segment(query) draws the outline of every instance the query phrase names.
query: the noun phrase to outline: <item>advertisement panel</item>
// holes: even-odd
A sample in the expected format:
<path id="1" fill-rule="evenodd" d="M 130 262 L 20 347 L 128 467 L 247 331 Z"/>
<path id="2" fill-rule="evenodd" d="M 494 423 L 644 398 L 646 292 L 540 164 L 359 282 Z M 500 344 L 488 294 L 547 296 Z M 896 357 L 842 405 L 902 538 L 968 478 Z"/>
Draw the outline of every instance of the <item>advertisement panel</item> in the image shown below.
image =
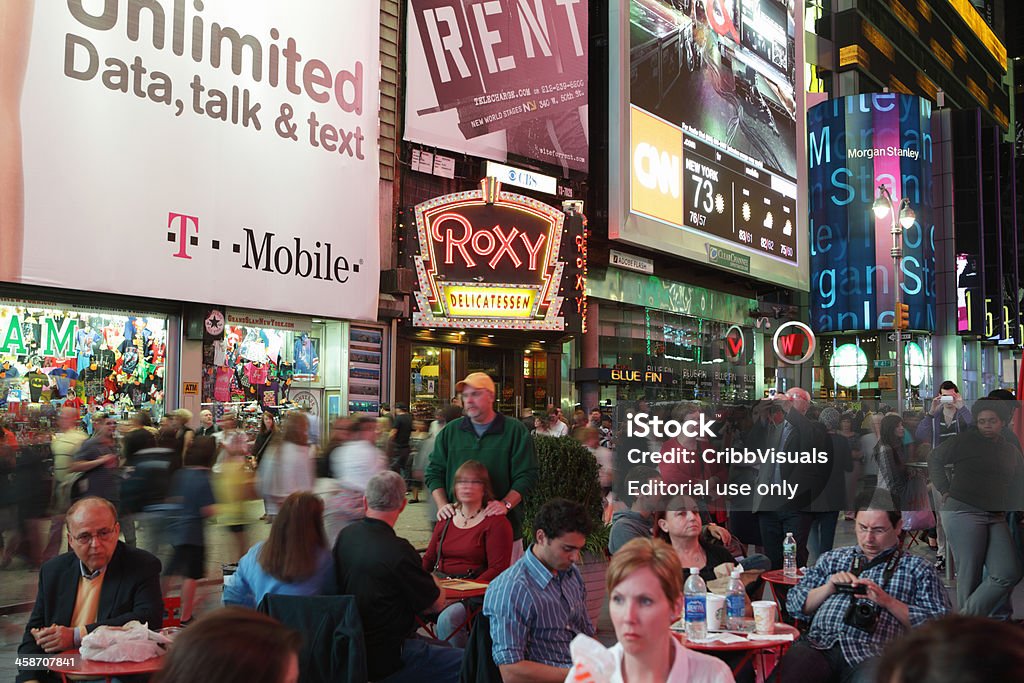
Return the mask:
<path id="1" fill-rule="evenodd" d="M 932 165 L 931 102 L 923 98 L 888 93 L 859 95 L 826 101 L 808 110 L 808 147 L 811 254 L 811 323 L 816 332 L 883 329 L 893 327 L 895 278 L 891 250 L 892 213 L 878 219 L 871 209 L 882 183 L 891 191 L 896 210 L 905 196 L 916 215 L 916 221 L 903 231 L 903 254 L 898 278 L 902 303 L 908 304 L 910 330 L 935 331 L 935 272 Z"/>
<path id="2" fill-rule="evenodd" d="M 588 1 L 580 0 L 409 0 L 406 42 L 406 103 L 405 140 L 502 161 L 512 154 L 580 171 L 588 169 L 587 104 L 587 79 Z"/>
<path id="3" fill-rule="evenodd" d="M 613 57 L 610 103 L 613 111 L 628 103 L 622 117 L 610 116 L 611 185 L 625 188 L 620 207 L 613 204 L 609 229 L 612 238 L 671 253 L 719 268 L 790 286 L 806 288 L 806 238 L 796 190 L 801 171 L 803 118 L 796 115 L 803 98 L 798 82 L 802 49 L 797 44 L 799 14 L 784 0 L 629 0 L 627 17 L 612 11 Z"/>
<path id="4" fill-rule="evenodd" d="M 310 0 L 300 10 L 272 0 L 138 3 L 66 1 L 17 4 L 0 27 L 6 56 L 15 55 L 6 75 L 24 83 L 19 102 L 0 102 L 4 117 L 3 155 L 6 181 L 0 184 L 1 279 L 24 283 L 235 305 L 252 308 L 375 320 L 379 274 L 377 117 L 379 58 L 378 2 L 344 3 Z"/>

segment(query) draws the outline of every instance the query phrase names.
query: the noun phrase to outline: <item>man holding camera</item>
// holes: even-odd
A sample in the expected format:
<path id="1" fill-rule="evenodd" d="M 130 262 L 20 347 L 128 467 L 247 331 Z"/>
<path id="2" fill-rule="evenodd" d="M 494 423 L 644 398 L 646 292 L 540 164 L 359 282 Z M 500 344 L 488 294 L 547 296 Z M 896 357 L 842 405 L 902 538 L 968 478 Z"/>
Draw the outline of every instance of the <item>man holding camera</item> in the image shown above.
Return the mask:
<path id="1" fill-rule="evenodd" d="M 811 622 L 811 628 L 789 651 L 782 660 L 780 681 L 859 683 L 873 682 L 877 658 L 887 643 L 927 620 L 951 612 L 950 601 L 935 569 L 922 558 L 902 552 L 899 547 L 901 512 L 893 511 L 892 498 L 879 491 L 881 499 L 858 506 L 855 527 L 858 545 L 836 549 L 824 554 L 788 594 L 787 607 L 793 617 Z"/>

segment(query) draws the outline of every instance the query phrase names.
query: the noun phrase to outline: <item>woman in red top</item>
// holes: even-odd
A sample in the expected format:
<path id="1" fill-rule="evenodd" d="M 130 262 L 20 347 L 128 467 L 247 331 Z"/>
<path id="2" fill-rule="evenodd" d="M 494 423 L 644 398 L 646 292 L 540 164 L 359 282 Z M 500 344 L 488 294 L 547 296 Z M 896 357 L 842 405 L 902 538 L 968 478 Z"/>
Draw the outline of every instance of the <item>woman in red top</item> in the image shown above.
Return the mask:
<path id="1" fill-rule="evenodd" d="M 426 552 L 423 557 L 423 568 L 445 577 L 467 578 L 488 583 L 510 565 L 512 534 L 511 525 L 505 516 L 486 516 L 484 511 L 488 502 L 494 498 L 488 471 L 482 463 L 470 459 L 457 469 L 454 478 L 456 512 L 453 517 L 436 525 Z M 468 636 L 468 628 L 452 634 L 466 619 L 466 607 L 460 602 L 446 607 L 437 618 L 437 636 L 457 647 L 465 647 Z"/>
<path id="2" fill-rule="evenodd" d="M 708 510 L 715 521 L 724 522 L 725 516 L 725 499 L 715 493 L 717 484 L 728 480 L 728 471 L 726 466 L 719 464 L 707 464 L 702 456 L 705 450 L 713 448 L 708 440 L 680 435 L 665 441 L 661 450 L 663 454 L 676 452 L 678 461 L 670 463 L 662 462 L 659 466 L 660 473 L 665 483 L 690 484 L 707 483 L 707 496 L 693 496 L 706 501 Z M 684 423 L 691 421 L 698 423 L 700 416 L 700 408 L 696 404 L 684 403 L 679 405 L 673 410 L 672 419 Z M 681 453 L 685 450 L 688 455 L 686 459 L 691 462 L 684 462 Z"/>

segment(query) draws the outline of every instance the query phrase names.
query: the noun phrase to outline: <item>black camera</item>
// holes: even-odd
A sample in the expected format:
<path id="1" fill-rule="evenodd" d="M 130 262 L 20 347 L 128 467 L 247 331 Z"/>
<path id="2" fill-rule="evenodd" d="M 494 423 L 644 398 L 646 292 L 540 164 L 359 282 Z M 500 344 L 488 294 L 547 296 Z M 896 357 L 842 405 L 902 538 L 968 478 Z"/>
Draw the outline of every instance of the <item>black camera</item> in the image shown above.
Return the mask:
<path id="1" fill-rule="evenodd" d="M 863 584 L 859 584 L 855 585 L 850 583 L 836 583 L 835 587 L 838 594 L 861 595 L 867 595 L 867 585 Z"/>
<path id="2" fill-rule="evenodd" d="M 874 632 L 880 613 L 881 608 L 874 602 L 853 598 L 846 612 L 844 620 L 846 624 L 864 631 L 869 634 Z"/>

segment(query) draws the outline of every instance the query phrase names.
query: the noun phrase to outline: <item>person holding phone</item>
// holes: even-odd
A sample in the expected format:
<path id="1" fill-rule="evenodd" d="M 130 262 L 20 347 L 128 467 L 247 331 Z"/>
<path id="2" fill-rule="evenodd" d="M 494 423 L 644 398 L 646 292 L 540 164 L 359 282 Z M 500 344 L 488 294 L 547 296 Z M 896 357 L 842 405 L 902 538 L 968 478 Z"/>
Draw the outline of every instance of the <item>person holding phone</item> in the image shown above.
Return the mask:
<path id="1" fill-rule="evenodd" d="M 914 435 L 918 441 L 931 444 L 932 448 L 936 448 L 945 440 L 966 431 L 973 423 L 971 412 L 967 409 L 955 383 L 947 380 L 941 384 L 939 394 L 932 400 L 930 408 L 918 425 Z"/>

